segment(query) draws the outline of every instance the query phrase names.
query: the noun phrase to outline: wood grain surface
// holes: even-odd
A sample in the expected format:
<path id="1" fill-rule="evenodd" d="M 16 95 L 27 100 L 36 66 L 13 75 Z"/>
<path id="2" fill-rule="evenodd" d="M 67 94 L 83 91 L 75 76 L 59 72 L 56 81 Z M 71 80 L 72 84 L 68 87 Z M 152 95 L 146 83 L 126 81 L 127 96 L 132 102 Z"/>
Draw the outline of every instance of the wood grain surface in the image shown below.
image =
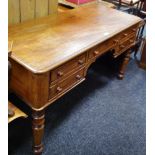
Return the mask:
<path id="1" fill-rule="evenodd" d="M 92 47 L 100 43 L 117 34 L 123 30 L 141 21 L 141 19 L 132 15 L 127 14 L 104 6 L 97 3 L 91 5 L 80 8 L 74 9 L 62 14 L 58 14 L 56 17 L 50 16 L 39 19 L 34 20 L 27 22 L 14 26 L 9 27 L 9 40 L 13 40 L 14 42 L 13 52 L 11 58 L 13 59 L 31 71 L 35 73 L 41 73 L 46 72 L 54 68 L 63 63 L 87 50 Z"/>

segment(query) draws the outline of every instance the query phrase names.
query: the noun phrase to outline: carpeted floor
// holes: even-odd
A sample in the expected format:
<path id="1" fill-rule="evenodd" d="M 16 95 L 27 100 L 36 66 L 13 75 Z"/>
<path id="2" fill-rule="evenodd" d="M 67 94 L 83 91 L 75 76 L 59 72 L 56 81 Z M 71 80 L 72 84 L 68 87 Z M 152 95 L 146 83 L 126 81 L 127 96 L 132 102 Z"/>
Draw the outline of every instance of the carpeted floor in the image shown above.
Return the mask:
<path id="1" fill-rule="evenodd" d="M 105 56 L 96 61 L 89 70 L 86 81 L 57 101 L 46 111 L 46 126 L 44 140 L 45 147 L 43 155 L 145 155 L 145 94 L 146 78 L 145 71 L 139 68 L 138 67 L 133 59 L 129 63 L 124 80 L 118 80 L 116 77 L 117 65 L 117 61 L 106 61 L 110 58 Z M 19 119 L 9 125 L 9 155 L 32 155 L 31 149 L 32 142 L 30 118 L 28 119 Z M 20 106 L 22 105 L 20 101 L 13 96 L 9 97 Z M 24 108 L 29 114 L 29 109 L 25 106 Z"/>

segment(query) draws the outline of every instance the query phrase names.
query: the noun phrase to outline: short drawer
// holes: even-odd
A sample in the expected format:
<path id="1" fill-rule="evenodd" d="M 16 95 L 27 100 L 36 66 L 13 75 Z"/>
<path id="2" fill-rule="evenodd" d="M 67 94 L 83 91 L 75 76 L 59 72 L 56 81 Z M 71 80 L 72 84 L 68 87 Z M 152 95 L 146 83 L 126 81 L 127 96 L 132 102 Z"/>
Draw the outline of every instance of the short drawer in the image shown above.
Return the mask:
<path id="1" fill-rule="evenodd" d="M 132 37 L 122 43 L 117 46 L 114 53 L 113 54 L 114 57 L 117 57 L 118 56 L 128 49 L 132 46 L 134 45 L 135 41 L 135 36 L 132 36 Z"/>
<path id="2" fill-rule="evenodd" d="M 59 67 L 55 69 L 52 71 L 51 72 L 51 82 L 52 82 L 58 79 L 62 79 L 66 77 L 67 74 L 68 76 L 70 72 L 77 68 L 81 67 L 85 64 L 86 60 L 86 53 L 83 54 L 73 59 L 68 62 L 67 62 Z"/>
<path id="3" fill-rule="evenodd" d="M 119 34 L 115 36 L 113 41 L 114 41 L 115 44 L 124 42 L 124 40 L 126 40 L 132 36 L 135 36 L 137 32 L 138 28 L 138 25 L 135 25 L 131 27 Z"/>
<path id="4" fill-rule="evenodd" d="M 57 81 L 59 82 L 54 85 L 51 85 L 50 89 L 49 90 L 49 99 L 51 99 L 65 92 L 73 87 L 77 84 L 84 80 L 85 79 L 84 75 L 85 69 L 83 69 L 85 68 L 81 69 L 68 77 L 62 81 Z"/>
<path id="5" fill-rule="evenodd" d="M 106 41 L 105 42 L 98 45 L 90 50 L 88 54 L 89 59 L 97 58 L 99 56 L 109 50 L 114 46 L 113 40 L 111 39 Z"/>

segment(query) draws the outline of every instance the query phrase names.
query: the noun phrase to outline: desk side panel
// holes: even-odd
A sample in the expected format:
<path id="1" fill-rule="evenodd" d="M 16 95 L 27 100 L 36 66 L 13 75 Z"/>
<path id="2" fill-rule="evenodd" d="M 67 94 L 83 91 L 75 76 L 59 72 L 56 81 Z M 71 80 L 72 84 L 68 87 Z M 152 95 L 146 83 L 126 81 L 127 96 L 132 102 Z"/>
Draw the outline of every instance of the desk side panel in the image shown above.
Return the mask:
<path id="1" fill-rule="evenodd" d="M 10 58 L 11 66 L 12 66 L 11 70 L 11 74 L 10 89 L 18 96 L 27 104 L 33 109 L 38 110 L 40 109 L 47 103 L 48 99 L 49 80 L 49 74 L 48 72 L 43 74 L 34 74 L 17 63 L 11 59 Z"/>

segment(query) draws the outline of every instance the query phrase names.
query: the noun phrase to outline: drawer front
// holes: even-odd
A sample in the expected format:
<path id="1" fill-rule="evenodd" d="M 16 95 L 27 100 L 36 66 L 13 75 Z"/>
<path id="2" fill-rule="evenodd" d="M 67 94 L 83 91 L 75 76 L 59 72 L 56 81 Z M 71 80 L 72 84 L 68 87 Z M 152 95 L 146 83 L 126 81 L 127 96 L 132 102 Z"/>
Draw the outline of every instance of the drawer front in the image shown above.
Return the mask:
<path id="1" fill-rule="evenodd" d="M 70 72 L 79 67 L 82 67 L 86 62 L 86 53 L 83 54 L 75 58 L 64 64 L 52 71 L 51 72 L 51 83 L 58 79 L 62 79 L 66 77 L 67 74 L 68 76 Z"/>
<path id="2" fill-rule="evenodd" d="M 85 78 L 84 76 L 85 68 L 82 68 L 82 69 L 71 75 L 62 81 L 61 81 L 54 85 L 51 85 L 50 89 L 49 90 L 49 99 L 51 99 L 59 95 L 60 95 L 65 92 L 69 89 L 70 89 L 76 85 L 77 84 L 84 80 Z"/>
<path id="3" fill-rule="evenodd" d="M 135 37 L 137 36 L 132 36 L 132 37 L 122 43 L 116 47 L 115 52 L 114 51 L 113 55 L 115 58 L 121 54 L 132 46 L 133 46 L 135 42 Z"/>
<path id="4" fill-rule="evenodd" d="M 91 59 L 96 58 L 107 51 L 111 49 L 112 49 L 112 48 L 114 45 L 113 40 L 112 39 L 105 41 L 105 42 L 98 45 L 90 50 L 88 54 L 88 58 Z"/>
<path id="5" fill-rule="evenodd" d="M 135 36 L 136 34 L 138 29 L 138 25 L 135 25 L 131 27 L 119 34 L 114 37 L 114 43 L 117 44 L 124 42 L 124 40 L 126 40 L 132 36 L 130 35 Z"/>

